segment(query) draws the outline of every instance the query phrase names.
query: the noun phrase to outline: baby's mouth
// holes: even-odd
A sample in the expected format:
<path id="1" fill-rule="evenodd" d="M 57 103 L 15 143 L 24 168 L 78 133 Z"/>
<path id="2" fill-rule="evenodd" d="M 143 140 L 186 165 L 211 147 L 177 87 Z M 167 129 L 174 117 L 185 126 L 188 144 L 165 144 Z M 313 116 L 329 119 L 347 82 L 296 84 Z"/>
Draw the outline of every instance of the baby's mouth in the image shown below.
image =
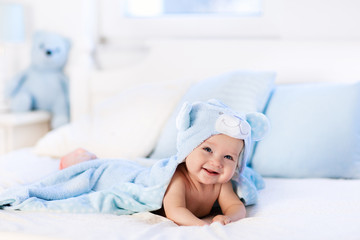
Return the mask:
<path id="1" fill-rule="evenodd" d="M 202 169 L 205 170 L 208 174 L 213 175 L 217 175 L 220 173 L 218 172 L 210 169 L 204 168 Z"/>

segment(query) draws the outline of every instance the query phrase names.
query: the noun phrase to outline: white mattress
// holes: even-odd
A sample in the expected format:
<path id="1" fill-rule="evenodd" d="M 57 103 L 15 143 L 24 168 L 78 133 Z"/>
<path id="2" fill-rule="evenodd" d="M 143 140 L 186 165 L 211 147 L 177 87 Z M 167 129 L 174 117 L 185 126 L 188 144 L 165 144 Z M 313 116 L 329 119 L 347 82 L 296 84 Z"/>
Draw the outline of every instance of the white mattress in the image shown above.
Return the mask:
<path id="1" fill-rule="evenodd" d="M 169 220 L 150 213 L 142 213 L 126 216 L 91 214 L 73 214 L 38 212 L 0 211 L 0 239 L 263 239 L 334 239 L 339 240 L 360 239 L 360 180 L 304 179 L 285 179 L 265 178 L 266 188 L 260 192 L 258 205 L 247 207 L 247 218 L 225 226 L 215 223 L 209 226 L 201 227 L 179 227 Z M 38 157 L 33 154 L 31 149 L 23 149 L 1 157 L 0 162 L 0 192 L 9 187 L 19 184 L 28 183 L 57 170 L 58 160 L 45 157 Z"/>

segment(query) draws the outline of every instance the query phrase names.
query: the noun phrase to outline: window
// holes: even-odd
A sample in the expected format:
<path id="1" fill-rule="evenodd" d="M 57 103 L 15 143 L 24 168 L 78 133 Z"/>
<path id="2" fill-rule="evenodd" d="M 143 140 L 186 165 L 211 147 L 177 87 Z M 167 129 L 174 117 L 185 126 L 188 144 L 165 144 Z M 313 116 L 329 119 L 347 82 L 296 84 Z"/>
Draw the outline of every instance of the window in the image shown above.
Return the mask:
<path id="1" fill-rule="evenodd" d="M 259 16 L 261 13 L 261 0 L 127 0 L 126 11 L 127 16 L 136 17 L 154 17 L 164 15 L 190 14 L 209 15 L 214 14 L 226 16 L 226 15 L 249 16 Z"/>
<path id="2" fill-rule="evenodd" d="M 99 9 L 103 12 L 100 12 L 99 34 L 109 39 L 120 38 L 139 38 L 143 39 L 156 38 L 174 38 L 183 37 L 198 38 L 207 37 L 220 38 L 257 37 L 277 37 L 278 33 L 277 22 L 279 4 L 274 4 L 274 1 L 266 0 L 108 0 L 104 1 L 99 1 Z"/>

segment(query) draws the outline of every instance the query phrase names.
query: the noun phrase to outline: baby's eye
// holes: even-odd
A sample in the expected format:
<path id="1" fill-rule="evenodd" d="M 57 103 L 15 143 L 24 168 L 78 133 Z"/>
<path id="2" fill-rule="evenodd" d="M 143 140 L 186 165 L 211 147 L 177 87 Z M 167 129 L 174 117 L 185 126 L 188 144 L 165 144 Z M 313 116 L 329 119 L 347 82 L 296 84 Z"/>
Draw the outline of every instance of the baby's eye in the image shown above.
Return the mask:
<path id="1" fill-rule="evenodd" d="M 229 155 L 224 156 L 226 159 L 233 160 L 233 157 Z"/>
<path id="2" fill-rule="evenodd" d="M 204 147 L 203 150 L 205 150 L 207 152 L 211 153 L 212 151 L 212 149 L 208 147 Z"/>

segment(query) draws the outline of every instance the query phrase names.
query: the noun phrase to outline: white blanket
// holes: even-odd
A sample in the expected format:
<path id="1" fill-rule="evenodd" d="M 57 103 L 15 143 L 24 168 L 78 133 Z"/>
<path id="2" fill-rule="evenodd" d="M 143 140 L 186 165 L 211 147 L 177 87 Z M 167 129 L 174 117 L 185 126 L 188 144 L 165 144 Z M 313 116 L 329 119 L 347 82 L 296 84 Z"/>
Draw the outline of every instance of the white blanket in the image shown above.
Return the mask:
<path id="1" fill-rule="evenodd" d="M 334 239 L 338 240 L 359 239 L 360 233 L 359 223 L 360 215 L 360 180 L 305 179 L 281 179 L 265 178 L 266 188 L 260 191 L 258 205 L 247 207 L 247 218 L 225 226 L 215 223 L 209 226 L 201 227 L 179 227 L 169 220 L 151 213 L 143 213 L 121 216 L 102 214 L 72 214 L 56 213 L 0 211 L 0 239 L 262 239 Z M 0 186 L 4 188 L 15 183 L 22 183 L 33 180 L 56 170 L 58 161 L 50 158 L 39 158 L 33 155 L 30 159 L 31 149 L 14 152 L 11 156 L 0 159 Z M 35 170 L 30 174 L 26 174 L 26 166 Z M 2 176 L 7 171 L 7 180 Z M 27 161 L 22 160 L 25 153 Z M 23 167 L 17 169 L 16 165 Z M 20 175 L 16 173 L 19 169 Z"/>

